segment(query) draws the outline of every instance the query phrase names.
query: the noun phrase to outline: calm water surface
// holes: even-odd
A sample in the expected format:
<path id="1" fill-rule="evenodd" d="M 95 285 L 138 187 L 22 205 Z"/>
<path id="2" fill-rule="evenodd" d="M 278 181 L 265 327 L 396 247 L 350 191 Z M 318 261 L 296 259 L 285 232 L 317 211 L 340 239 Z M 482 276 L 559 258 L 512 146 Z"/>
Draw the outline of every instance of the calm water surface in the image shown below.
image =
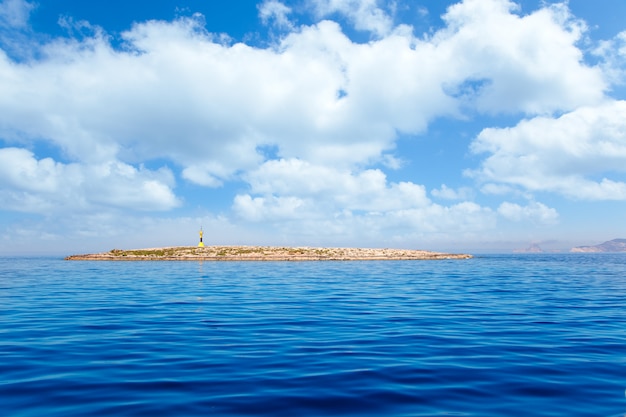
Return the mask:
<path id="1" fill-rule="evenodd" d="M 185 415 L 256 416 L 626 416 L 626 255 L 490 255 L 462 261 L 310 262 L 69 262 L 57 259 L 0 258 L 0 414 L 7 416 L 69 416 L 76 415 L 181 416 Z"/>

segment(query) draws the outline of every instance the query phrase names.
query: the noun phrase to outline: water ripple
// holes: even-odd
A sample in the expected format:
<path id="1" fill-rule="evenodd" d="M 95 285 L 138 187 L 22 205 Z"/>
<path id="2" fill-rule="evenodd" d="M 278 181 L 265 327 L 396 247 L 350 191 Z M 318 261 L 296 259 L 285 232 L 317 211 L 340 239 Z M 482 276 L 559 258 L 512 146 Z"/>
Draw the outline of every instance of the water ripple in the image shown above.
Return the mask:
<path id="1" fill-rule="evenodd" d="M 626 409 L 626 327 L 623 302 L 626 291 L 626 256 L 614 255 L 481 256 L 468 261 L 415 262 L 190 263 L 170 262 L 121 263 L 65 262 L 54 259 L 0 259 L 0 405 L 5 416 L 145 415 L 398 416 L 623 416 Z"/>

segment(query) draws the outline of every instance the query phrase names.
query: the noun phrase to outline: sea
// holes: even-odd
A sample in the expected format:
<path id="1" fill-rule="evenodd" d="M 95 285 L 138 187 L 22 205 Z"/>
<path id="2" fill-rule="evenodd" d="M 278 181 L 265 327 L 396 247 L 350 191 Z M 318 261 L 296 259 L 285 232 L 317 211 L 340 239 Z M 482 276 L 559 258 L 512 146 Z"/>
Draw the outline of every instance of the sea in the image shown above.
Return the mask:
<path id="1" fill-rule="evenodd" d="M 171 261 L 65 261 L 61 258 L 37 257 L 0 258 L 0 415 L 5 416 L 509 416 L 626 416 L 626 254 L 480 254 L 469 260 L 401 261 L 231 262 Z"/>

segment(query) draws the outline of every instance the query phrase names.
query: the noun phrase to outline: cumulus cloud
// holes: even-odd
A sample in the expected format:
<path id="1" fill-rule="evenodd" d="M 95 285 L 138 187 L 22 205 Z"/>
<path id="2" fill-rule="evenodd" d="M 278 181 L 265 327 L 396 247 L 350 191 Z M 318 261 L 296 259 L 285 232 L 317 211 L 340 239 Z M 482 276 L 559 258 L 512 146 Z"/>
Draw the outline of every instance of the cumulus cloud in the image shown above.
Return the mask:
<path id="1" fill-rule="evenodd" d="M 431 241 L 437 237 L 449 241 L 464 238 L 495 229 L 497 225 L 497 214 L 490 209 L 474 203 L 464 202 L 448 206 L 433 204 L 418 207 L 391 209 L 384 211 L 366 211 L 342 209 L 327 201 L 307 201 L 301 198 L 269 195 L 261 196 L 252 196 L 248 194 L 241 194 L 236 197 L 233 208 L 244 220 L 251 222 L 262 222 L 278 236 L 295 236 L 315 242 L 328 242 L 336 244 L 343 242 L 361 245 L 379 245 L 392 242 L 398 242 L 404 246 L 413 244 L 417 241 Z"/>
<path id="2" fill-rule="evenodd" d="M 177 206 L 179 202 L 172 191 L 173 177 L 169 170 L 150 171 L 143 168 L 137 168 L 118 162 L 87 165 L 79 164 L 63 164 L 54 161 L 50 158 L 36 159 L 32 152 L 18 148 L 2 148 L 0 152 L 0 209 L 46 214 L 63 211 L 84 211 L 99 206 L 140 210 L 167 210 Z"/>
<path id="3" fill-rule="evenodd" d="M 548 207 L 542 203 L 532 202 L 525 206 L 521 206 L 517 204 L 508 202 L 503 202 L 498 208 L 497 213 L 507 220 L 518 222 L 526 220 L 529 220 L 543 224 L 552 224 L 556 222 L 559 216 L 557 211 L 553 208 Z"/>
<path id="4" fill-rule="evenodd" d="M 584 23 L 573 18 L 564 3 L 544 8 L 525 16 L 515 15 L 516 4 L 507 0 L 467 0 L 451 6 L 443 17 L 448 26 L 433 37 L 433 41 L 439 48 L 448 61 L 449 91 L 480 111 L 496 113 L 501 112 L 525 112 L 529 114 L 545 114 L 560 110 L 568 110 L 600 101 L 607 86 L 600 70 L 583 64 L 583 54 L 576 45 L 585 29 Z"/>
<path id="5" fill-rule="evenodd" d="M 283 221 L 287 219 L 302 219 L 303 215 L 299 210 L 305 203 L 302 199 L 295 197 L 279 197 L 271 195 L 262 197 L 254 197 L 246 194 L 236 196 L 234 202 L 234 209 L 237 214 L 246 220 L 256 222 L 269 220 L 274 221 Z"/>
<path id="6" fill-rule="evenodd" d="M 325 21 L 301 28 L 285 37 L 275 48 L 259 49 L 242 44 L 224 45 L 195 18 L 182 18 L 172 22 L 153 21 L 138 24 L 123 34 L 125 49 L 114 49 L 102 33 L 80 40 L 56 40 L 42 46 L 40 60 L 19 64 L 0 54 L 0 134 L 7 139 L 43 138 L 57 144 L 76 160 L 94 160 L 167 158 L 187 169 L 185 178 L 206 185 L 219 184 L 237 172 L 251 170 L 264 161 L 258 147 L 277 146 L 279 156 L 347 167 L 381 161 L 384 154 L 393 148 L 398 133 L 421 134 L 433 118 L 457 114 L 468 101 L 476 102 L 479 109 L 538 112 L 565 109 L 601 98 L 604 86 L 598 71 L 582 64 L 575 31 L 560 25 L 553 9 L 544 9 L 522 18 L 509 12 L 503 0 L 469 0 L 451 8 L 446 16 L 449 26 L 428 40 L 419 40 L 402 31 L 366 44 L 353 43 L 334 22 Z M 349 2 L 335 2 L 327 7 L 348 7 Z"/>
<path id="7" fill-rule="evenodd" d="M 406 242 L 412 237 L 434 233 L 440 235 L 461 235 L 495 227 L 497 216 L 493 211 L 474 203 L 464 202 L 447 206 L 433 203 L 427 196 L 424 186 L 408 182 L 390 182 L 382 171 L 374 169 L 355 172 L 317 165 L 296 159 L 269 161 L 250 174 L 248 180 L 251 186 L 251 193 L 237 195 L 232 210 L 248 222 L 271 222 L 271 226 L 277 230 L 303 234 L 314 232 L 318 234 L 359 240 L 371 236 L 386 235 L 387 239 Z"/>
<path id="8" fill-rule="evenodd" d="M 487 190 L 551 191 L 586 199 L 626 198 L 624 182 L 614 174 L 623 174 L 623 103 L 606 100 L 610 80 L 604 67 L 587 65 L 578 44 L 586 28 L 563 4 L 547 6 L 525 15 L 509 0 L 464 0 L 450 7 L 442 18 L 446 26 L 427 35 L 417 37 L 409 26 L 393 24 L 393 9 L 379 1 L 323 0 L 309 2 L 321 20 L 342 17 L 373 36 L 367 44 L 353 41 L 336 21 L 324 20 L 296 27 L 288 18 L 295 12 L 278 0 L 265 0 L 258 9 L 260 18 L 288 31 L 268 48 L 224 41 L 224 37 L 210 32 L 201 16 L 136 23 L 121 35 L 121 46 L 99 28 L 82 23 L 82 36 L 53 39 L 40 44 L 34 57 L 16 62 L 6 50 L 0 50 L 0 139 L 8 146 L 0 150 L 4 209 L 40 212 L 61 207 L 121 207 L 165 210 L 180 206 L 182 200 L 174 194 L 175 177 L 205 187 L 221 187 L 232 181 L 244 181 L 249 190 L 238 192 L 232 203 L 233 213 L 249 221 L 285 221 L 284 228 L 341 234 L 355 230 L 402 235 L 426 233 L 475 232 L 493 227 L 499 217 L 550 218 L 551 210 L 544 206 L 501 206 L 497 211 L 471 201 L 474 196 L 468 189 L 442 187 L 430 192 L 436 198 L 459 202 L 446 206 L 431 202 L 419 178 L 389 181 L 382 167 L 398 170 L 406 156 L 395 154 L 398 137 L 424 134 L 433 120 L 504 114 L 529 118 L 512 128 L 486 128 L 474 141 L 471 152 L 487 158 L 470 174 Z M 4 0 L 0 9 L 3 21 L 23 27 L 31 2 Z M 39 157 L 29 151 L 42 141 L 62 152 L 65 162 Z M 152 160 L 176 168 L 146 169 Z"/>
<path id="9" fill-rule="evenodd" d="M 471 146 L 474 153 L 488 153 L 479 170 L 468 172 L 472 176 L 484 182 L 517 186 L 530 191 L 546 191 L 559 193 L 572 198 L 594 200 L 626 200 L 626 183 L 622 180 L 615 180 L 610 178 L 623 178 L 626 171 L 626 101 L 608 101 L 596 107 L 582 107 L 558 118 L 539 117 L 523 121 L 511 128 L 489 128 L 482 131 Z"/>
<path id="10" fill-rule="evenodd" d="M 388 184 L 386 176 L 381 170 L 371 169 L 356 173 L 346 170 L 339 170 L 331 167 L 320 165 L 314 165 L 305 161 L 294 159 L 284 160 L 268 161 L 257 170 L 249 173 L 247 179 L 251 186 L 251 191 L 256 194 L 272 194 L 305 197 L 314 199 L 316 205 L 326 201 L 332 201 L 336 208 L 351 210 L 374 211 L 383 211 L 424 206 L 430 203 L 422 186 L 407 182 Z"/>

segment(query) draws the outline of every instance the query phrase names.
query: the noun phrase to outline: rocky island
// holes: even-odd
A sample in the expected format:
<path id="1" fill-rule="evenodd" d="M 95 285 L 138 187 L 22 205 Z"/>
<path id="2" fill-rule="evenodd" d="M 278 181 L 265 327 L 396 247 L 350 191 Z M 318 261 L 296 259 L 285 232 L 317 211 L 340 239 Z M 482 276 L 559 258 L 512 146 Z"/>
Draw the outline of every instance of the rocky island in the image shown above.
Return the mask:
<path id="1" fill-rule="evenodd" d="M 293 247 L 247 246 L 213 246 L 187 247 L 171 247 L 125 250 L 115 249 L 108 252 L 93 254 L 74 255 L 64 258 L 68 260 L 128 261 L 156 261 L 160 260 L 169 261 L 281 261 L 313 261 L 390 260 L 431 260 L 454 259 L 470 259 L 473 255 L 463 254 L 452 254 L 420 250 L 404 249 L 335 248 Z"/>
<path id="2" fill-rule="evenodd" d="M 591 246 L 580 246 L 572 248 L 569 252 L 580 253 L 607 253 L 626 252 L 626 239 L 614 239 L 597 245 Z"/>

